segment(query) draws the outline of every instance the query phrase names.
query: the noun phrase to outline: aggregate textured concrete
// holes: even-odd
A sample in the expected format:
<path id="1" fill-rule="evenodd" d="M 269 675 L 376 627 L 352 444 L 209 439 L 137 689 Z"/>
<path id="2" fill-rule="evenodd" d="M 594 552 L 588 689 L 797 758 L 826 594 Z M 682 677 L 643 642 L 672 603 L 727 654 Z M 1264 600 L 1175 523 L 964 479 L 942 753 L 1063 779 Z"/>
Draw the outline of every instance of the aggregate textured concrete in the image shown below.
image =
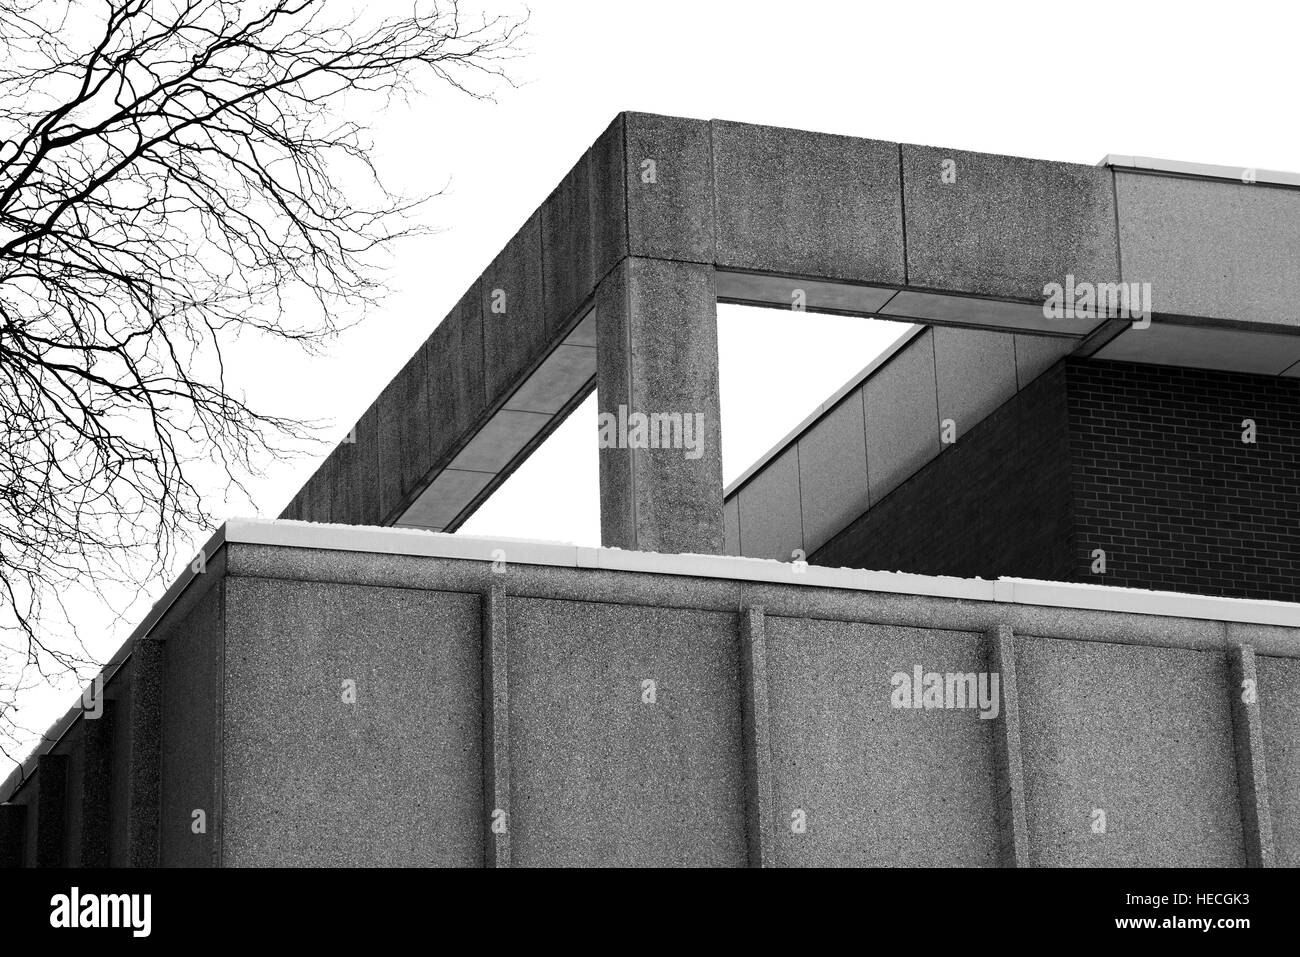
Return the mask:
<path id="1" fill-rule="evenodd" d="M 558 866 L 743 865 L 746 861 L 737 616 L 671 609 L 511 598 L 509 602 L 509 671 L 514 855 L 516 864 Z M 646 703 L 647 681 L 654 681 L 654 703 Z"/>
<path id="2" fill-rule="evenodd" d="M 34 849 L 34 862 L 37 867 L 64 867 L 64 856 L 65 807 L 67 796 L 67 755 L 49 752 L 38 759 L 36 808 L 35 825 L 33 829 Z"/>
<path id="3" fill-rule="evenodd" d="M 103 712 L 99 719 L 82 721 L 83 766 L 80 799 L 80 836 L 78 860 L 81 867 L 106 867 L 110 864 L 109 847 L 112 828 L 110 811 L 112 796 L 114 727 L 117 721 L 118 703 L 112 700 L 104 700 Z"/>
<path id="4" fill-rule="evenodd" d="M 308 582 L 228 579 L 223 712 L 224 792 L 221 853 L 226 866 L 292 864 L 321 866 L 438 865 L 480 866 L 483 858 L 481 739 L 480 609 L 478 596 L 386 588 L 373 589 Z M 344 681 L 355 681 L 355 703 L 344 702 Z"/>
<path id="5" fill-rule="evenodd" d="M 1034 866 L 1243 866 L 1245 862 L 1228 699 L 1226 656 L 1173 649 L 1056 641 L 1017 636 L 1017 670 L 1021 699 L 1021 733 L 1031 846 Z M 1101 824 L 1096 812 L 1104 812 L 1104 834 L 1093 830 Z"/>
<path id="6" fill-rule="evenodd" d="M 704 442 L 688 456 L 686 448 L 602 448 L 599 452 L 602 542 L 607 545 L 646 551 L 720 553 L 723 547 L 721 446 L 716 313 L 712 270 L 697 265 L 642 259 L 627 259 L 600 285 L 597 306 L 599 412 L 617 416 L 620 404 L 628 413 L 701 415 Z"/>
<path id="7" fill-rule="evenodd" d="M 1119 232 L 1124 282 L 1151 282 L 1154 312 L 1251 322 L 1267 327 L 1300 326 L 1300 273 L 1294 266 L 1300 258 L 1300 191 L 1256 184 L 1228 183 L 1118 172 L 1114 174 L 1118 202 Z"/>
<path id="8" fill-rule="evenodd" d="M 859 282 L 898 284 L 905 283 L 902 210 L 898 145 L 888 142 L 722 121 L 712 122 L 717 214 L 717 266 Z"/>
<path id="9" fill-rule="evenodd" d="M 224 581 L 209 589 L 203 599 L 181 620 L 171 625 L 166 631 L 161 749 L 161 785 L 159 831 L 159 860 L 165 866 L 212 866 L 216 861 L 215 831 L 219 823 L 219 739 L 218 710 L 221 694 L 221 657 L 224 641 Z M 194 811 L 203 811 L 203 833 L 195 833 Z"/>
<path id="10" fill-rule="evenodd" d="M 63 755 L 66 761 L 65 796 L 63 804 L 62 845 L 59 856 L 63 866 L 70 867 L 86 866 L 81 863 L 81 845 L 83 833 L 83 801 L 85 774 L 84 730 L 88 722 L 82 721 L 73 726 L 55 748 L 55 753 Z"/>
<path id="11" fill-rule="evenodd" d="M 158 638 L 148 637 L 135 641 L 132 651 L 132 679 L 130 687 L 130 722 L 131 726 L 128 783 L 127 837 L 130 867 L 155 867 L 159 861 L 159 823 L 161 788 L 161 730 L 165 657 L 164 645 Z"/>
<path id="12" fill-rule="evenodd" d="M 640 113 L 629 113 L 625 115 L 628 254 L 633 256 L 712 264 L 715 258 L 714 185 L 710 124 L 703 121 Z M 653 170 L 645 161 L 653 161 Z"/>
<path id="13" fill-rule="evenodd" d="M 1300 659 L 1257 655 L 1258 696 L 1263 728 L 1265 759 L 1267 770 L 1276 866 L 1300 867 Z"/>
<path id="14" fill-rule="evenodd" d="M 487 401 L 489 406 L 506 395 L 530 367 L 544 355 L 550 339 L 543 300 L 540 216 L 535 213 L 485 271 L 479 285 L 483 299 L 482 303 L 485 382 Z"/>
<path id="15" fill-rule="evenodd" d="M 1042 302 L 1045 283 L 1065 282 L 1067 274 L 1094 284 L 1119 281 L 1115 233 L 1115 204 L 1110 171 L 1104 168 L 903 144 L 902 155 L 908 282 L 918 286 Z M 954 175 L 946 182 L 943 174 L 947 160 Z"/>
<path id="16" fill-rule="evenodd" d="M 891 707 L 891 675 L 921 666 L 927 672 L 986 672 L 987 652 L 981 635 L 767 616 L 766 622 L 777 859 L 784 866 L 993 866 L 999 863 L 992 756 L 994 721 L 981 719 L 977 710 L 916 710 Z M 796 834 L 793 814 L 802 810 L 806 830 Z"/>
<path id="17" fill-rule="evenodd" d="M 131 781 L 129 771 L 132 746 L 131 695 L 134 662 L 128 659 L 105 686 L 106 696 L 115 701 L 116 711 L 112 727 L 112 773 L 110 789 L 109 867 L 130 867 L 131 840 L 129 823 L 131 792 Z"/>
<path id="18" fill-rule="evenodd" d="M 1058 361 L 1071 353 L 1077 344 L 1074 340 L 1054 337 L 1017 334 L 1013 336 L 1016 367 L 1017 386 L 1021 390 Z"/>
<path id="19" fill-rule="evenodd" d="M 25 805 L 16 803 L 0 804 L 0 868 L 15 868 L 25 866 L 25 843 L 27 820 L 27 809 Z"/>

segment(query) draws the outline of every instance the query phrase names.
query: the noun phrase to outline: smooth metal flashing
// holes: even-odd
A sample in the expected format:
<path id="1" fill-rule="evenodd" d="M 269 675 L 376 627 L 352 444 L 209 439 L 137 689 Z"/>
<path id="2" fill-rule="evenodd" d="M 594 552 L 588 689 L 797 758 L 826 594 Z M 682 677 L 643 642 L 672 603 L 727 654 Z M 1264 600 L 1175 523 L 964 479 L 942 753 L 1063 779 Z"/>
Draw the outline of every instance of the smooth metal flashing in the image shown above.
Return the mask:
<path id="1" fill-rule="evenodd" d="M 1175 174 L 1188 177 L 1237 181 L 1244 184 L 1264 184 L 1300 187 L 1300 173 L 1260 169 L 1251 167 L 1208 164 L 1120 154 L 1109 154 L 1096 165 L 1120 169 L 1129 169 L 1150 172 Z M 1252 179 L 1244 179 L 1248 174 Z"/>
<path id="2" fill-rule="evenodd" d="M 319 524 L 295 521 L 240 519 L 225 523 L 225 542 L 469 560 L 489 562 L 501 557 L 493 553 L 502 548 L 511 563 L 647 573 L 946 598 L 1300 628 L 1300 603 L 1206 596 L 1099 585 L 1004 578 L 994 580 L 931 576 L 910 573 L 806 566 L 796 575 L 790 562 L 731 556 L 688 554 L 664 554 L 518 539 L 477 537 L 408 529 Z"/>

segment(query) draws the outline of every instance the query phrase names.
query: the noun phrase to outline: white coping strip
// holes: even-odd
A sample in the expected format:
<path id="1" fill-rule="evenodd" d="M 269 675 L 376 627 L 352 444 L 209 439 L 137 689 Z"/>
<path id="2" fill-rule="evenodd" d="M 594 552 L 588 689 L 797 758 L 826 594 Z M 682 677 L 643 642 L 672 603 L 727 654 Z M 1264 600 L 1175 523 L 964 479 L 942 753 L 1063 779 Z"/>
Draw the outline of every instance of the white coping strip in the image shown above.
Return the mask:
<path id="1" fill-rule="evenodd" d="M 1198 177 L 1233 180 L 1244 183 L 1243 176 L 1249 170 L 1253 175 L 1253 182 L 1300 187 L 1300 173 L 1260 169 L 1241 166 L 1228 166 L 1116 154 L 1109 154 L 1097 165 L 1178 174 Z"/>
<path id="2" fill-rule="evenodd" d="M 413 529 L 399 529 L 251 519 L 227 521 L 224 534 L 227 542 L 485 561 L 493 561 L 500 548 L 507 563 L 639 572 L 938 597 L 1292 627 L 1300 627 L 1300 603 L 1204 596 L 1101 585 L 1053 582 L 1018 578 L 970 579 L 809 565 L 796 574 L 790 562 L 732 556 L 652 553 L 520 539 L 475 537 Z"/>
<path id="3" fill-rule="evenodd" d="M 1223 598 L 1097 585 L 1051 582 L 1017 578 L 971 579 L 809 565 L 796 574 L 791 563 L 765 559 L 697 554 L 662 554 L 525 539 L 476 537 L 411 528 L 337 525 L 272 519 L 231 519 L 217 530 L 202 549 L 209 563 L 226 543 L 233 543 L 494 562 L 502 549 L 507 563 L 623 571 L 1018 604 L 1300 628 L 1300 604 L 1248 599 Z M 188 565 L 102 670 L 106 683 L 128 658 L 133 642 L 148 634 L 198 575 Z M 0 783 L 0 802 L 7 801 L 34 769 L 38 756 L 54 748 L 81 712 L 76 705 L 46 731 L 41 744 Z"/>

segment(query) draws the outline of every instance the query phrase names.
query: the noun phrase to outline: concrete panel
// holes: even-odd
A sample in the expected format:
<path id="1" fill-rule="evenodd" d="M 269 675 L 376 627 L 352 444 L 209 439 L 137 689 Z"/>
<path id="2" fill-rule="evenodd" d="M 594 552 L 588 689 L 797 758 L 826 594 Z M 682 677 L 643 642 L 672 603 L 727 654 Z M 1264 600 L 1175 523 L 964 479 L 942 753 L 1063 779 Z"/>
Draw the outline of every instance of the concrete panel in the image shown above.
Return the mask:
<path id="1" fill-rule="evenodd" d="M 549 346 L 551 337 L 546 318 L 542 289 L 540 214 L 535 213 L 491 264 L 481 279 L 486 399 L 491 405 L 516 385 L 524 372 L 537 362 Z"/>
<path id="2" fill-rule="evenodd" d="M 502 410 L 493 417 L 452 461 L 449 467 L 453 469 L 486 472 L 500 472 L 551 420 L 551 415 L 531 412 Z"/>
<path id="3" fill-rule="evenodd" d="M 594 865 L 739 866 L 746 862 L 737 624 L 736 615 L 631 606 L 511 598 L 509 602 L 509 672 L 514 856 L 516 864 L 554 866 Z"/>
<path id="4" fill-rule="evenodd" d="M 894 143 L 721 121 L 712 122 L 717 214 L 718 266 L 869 283 L 903 284 L 905 280 L 898 146 Z"/>
<path id="5" fill-rule="evenodd" d="M 853 392 L 798 440 L 799 485 L 804 547 L 809 554 L 869 508 L 863 396 L 860 389 Z"/>
<path id="6" fill-rule="evenodd" d="M 430 432 L 428 425 L 430 418 L 428 352 L 422 345 L 380 395 L 378 402 L 379 443 L 378 480 L 381 514 L 387 515 L 392 512 L 423 476 L 431 463 Z"/>
<path id="7" fill-rule="evenodd" d="M 494 473 L 465 471 L 445 468 L 432 483 L 400 518 L 398 525 L 439 530 L 445 529 L 495 477 Z"/>
<path id="8" fill-rule="evenodd" d="M 1005 333 L 937 326 L 932 332 L 934 344 L 938 394 L 938 414 L 940 421 L 950 418 L 955 421 L 958 441 L 972 427 L 1017 392 L 1015 352 L 1013 336 Z"/>
<path id="9" fill-rule="evenodd" d="M 627 226 L 630 255 L 712 264 L 715 256 L 712 152 L 709 122 L 643 113 L 628 113 L 624 115 L 626 126 L 626 162 Z"/>
<path id="10" fill-rule="evenodd" d="M 1300 334 L 1254 334 L 1240 330 L 1181 325 L 1167 323 L 1154 323 L 1145 329 L 1128 328 L 1096 353 L 1096 358 L 1118 361 L 1149 363 L 1193 368 L 1214 369 L 1278 376 L 1300 360 Z"/>
<path id="11" fill-rule="evenodd" d="M 1277 866 L 1300 867 L 1300 659 L 1257 656 L 1258 694 L 1262 721 L 1272 827 Z"/>
<path id="12" fill-rule="evenodd" d="M 793 550 L 805 548 L 800 508 L 800 471 L 797 447 L 791 446 L 741 489 L 736 496 L 739 500 L 740 539 L 745 557 L 791 561 Z"/>
<path id="13" fill-rule="evenodd" d="M 902 148 L 906 222 L 908 283 L 917 286 L 984 295 L 1042 301 L 1045 283 L 1064 283 L 1067 274 L 1091 283 L 1118 282 L 1114 201 L 1110 171 L 1103 168 L 905 144 Z"/>
<path id="14" fill-rule="evenodd" d="M 227 580 L 227 640 L 224 688 L 224 771 L 223 858 L 227 866 L 480 866 L 483 858 L 479 612 L 478 596 L 398 589 L 232 578 Z M 343 701 L 346 681 L 355 682 L 355 702 Z"/>
<path id="15" fill-rule="evenodd" d="M 1244 854 L 1227 692 L 1227 667 L 1225 655 L 1175 649 L 1017 637 L 1017 664 L 1021 703 L 1021 733 L 1032 858 L 1036 866 L 1243 866 Z M 1096 812 L 1105 812 L 1105 833 L 1094 831 L 1102 822 Z"/>
<path id="16" fill-rule="evenodd" d="M 940 443 L 933 342 L 934 330 L 928 330 L 915 339 L 865 383 L 867 465 L 871 502 L 876 503 L 940 452 Z"/>
<path id="17" fill-rule="evenodd" d="M 724 527 L 724 554 L 735 556 L 741 556 L 739 505 L 739 496 L 733 496 L 724 503 L 723 523 Z"/>
<path id="18" fill-rule="evenodd" d="M 223 605 L 224 582 L 216 584 L 183 619 L 167 630 L 165 638 L 165 660 L 161 755 L 162 785 L 160 801 L 160 864 L 164 866 L 206 867 L 217 865 L 215 837 L 219 830 L 218 725 L 221 655 L 224 642 Z M 203 831 L 195 834 L 194 811 L 202 811 Z"/>
<path id="19" fill-rule="evenodd" d="M 927 672 L 979 673 L 988 670 L 985 644 L 981 635 L 841 622 L 802 620 L 767 616 L 766 627 L 774 781 L 777 860 L 790 866 L 995 866 L 999 860 L 993 785 L 992 734 L 997 721 L 980 719 L 978 709 L 906 709 L 891 707 L 892 674 L 910 675 L 918 664 Z M 795 831 L 795 812 L 802 812 L 804 832 Z"/>
<path id="20" fill-rule="evenodd" d="M 560 411 L 595 378 L 597 367 L 596 349 L 592 347 L 561 344 L 544 360 L 542 364 L 507 401 L 505 406 L 506 410 L 553 414 Z"/>
<path id="21" fill-rule="evenodd" d="M 1300 326 L 1300 272 L 1294 266 L 1300 259 L 1300 191 L 1256 184 L 1228 183 L 1115 171 L 1123 277 L 1126 282 L 1151 282 L 1154 312 L 1240 320 L 1267 326 Z"/>
<path id="22" fill-rule="evenodd" d="M 1047 336 L 1013 335 L 1016 364 L 1017 388 L 1023 388 L 1062 358 L 1071 353 L 1077 345 L 1077 341 Z"/>

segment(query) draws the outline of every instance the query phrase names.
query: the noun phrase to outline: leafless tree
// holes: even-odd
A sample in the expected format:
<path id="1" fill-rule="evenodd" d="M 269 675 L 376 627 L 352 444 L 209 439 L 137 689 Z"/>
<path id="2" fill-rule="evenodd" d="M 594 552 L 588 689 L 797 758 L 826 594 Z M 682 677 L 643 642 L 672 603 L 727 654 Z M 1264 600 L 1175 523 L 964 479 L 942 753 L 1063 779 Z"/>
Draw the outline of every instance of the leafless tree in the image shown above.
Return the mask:
<path id="1" fill-rule="evenodd" d="M 192 475 L 196 465 L 217 463 L 226 482 L 238 489 L 262 456 L 281 451 L 304 425 L 250 408 L 228 381 L 222 350 L 234 335 L 255 333 L 312 347 L 338 332 L 339 316 L 358 316 L 381 295 L 373 255 L 394 239 L 420 228 L 409 215 L 418 201 L 391 194 L 378 179 L 364 127 L 348 118 L 356 101 L 407 96 L 428 82 L 487 97 L 519 47 L 520 20 L 468 16 L 452 4 L 352 9 L 331 0 L 149 0 L 0 0 L 0 602 L 0 746 L 13 741 L 12 706 L 18 689 L 90 663 L 61 600 L 70 588 L 128 583 L 142 589 L 176 570 L 178 544 L 214 524 Z"/>

